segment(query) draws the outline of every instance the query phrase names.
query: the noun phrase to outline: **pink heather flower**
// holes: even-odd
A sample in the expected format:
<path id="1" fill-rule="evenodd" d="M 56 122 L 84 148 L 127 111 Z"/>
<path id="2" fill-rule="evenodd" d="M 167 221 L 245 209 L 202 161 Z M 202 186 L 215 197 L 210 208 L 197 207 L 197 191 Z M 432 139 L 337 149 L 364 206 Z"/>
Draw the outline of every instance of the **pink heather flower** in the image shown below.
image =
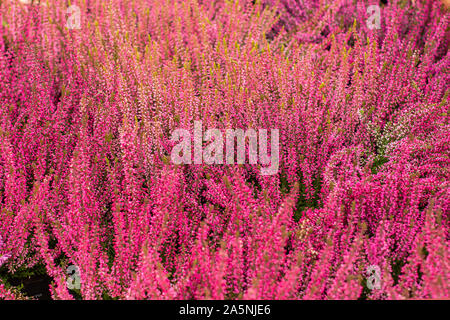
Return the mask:
<path id="1" fill-rule="evenodd" d="M 4 255 L 0 255 L 0 266 L 1 266 L 12 256 L 10 255 L 12 254 L 8 253 Z M 4 245 L 3 239 L 1 235 L 0 236 L 0 251 Z"/>

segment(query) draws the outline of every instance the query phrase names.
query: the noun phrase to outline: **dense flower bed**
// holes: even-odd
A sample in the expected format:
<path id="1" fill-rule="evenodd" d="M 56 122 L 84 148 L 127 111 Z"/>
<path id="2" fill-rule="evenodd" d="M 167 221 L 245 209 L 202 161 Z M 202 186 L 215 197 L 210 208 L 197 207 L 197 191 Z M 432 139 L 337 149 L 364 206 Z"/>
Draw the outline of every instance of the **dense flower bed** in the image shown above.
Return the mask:
<path id="1" fill-rule="evenodd" d="M 450 127 L 449 122 L 449 14 L 439 1 L 426 0 L 360 1 L 265 0 L 259 1 L 144 0 L 28 1 L 0 1 L 0 299 L 26 298 L 12 282 L 15 275 L 40 273 L 51 277 L 50 291 L 54 299 L 144 299 L 378 299 L 449 298 Z M 195 120 L 201 120 L 205 128 L 279 129 L 280 161 L 277 174 L 260 175 L 260 164 L 174 164 L 170 157 L 173 142 L 170 135 L 178 128 L 191 129 Z M 369 28 L 367 9 L 372 4 L 380 9 L 380 28 Z"/>

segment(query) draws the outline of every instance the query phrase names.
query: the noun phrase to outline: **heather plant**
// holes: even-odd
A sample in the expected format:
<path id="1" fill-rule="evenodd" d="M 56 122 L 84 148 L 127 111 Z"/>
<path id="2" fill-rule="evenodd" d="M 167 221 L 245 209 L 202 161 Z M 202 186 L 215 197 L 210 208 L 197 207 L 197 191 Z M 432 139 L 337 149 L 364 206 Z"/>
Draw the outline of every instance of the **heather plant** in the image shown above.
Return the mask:
<path id="1" fill-rule="evenodd" d="M 48 287 L 54 299 L 449 299 L 450 126 L 449 121 L 449 12 L 440 2 L 431 0 L 355 1 L 270 0 L 260 1 L 143 0 L 123 1 L 5 1 L 0 4 L 0 299 L 22 299 L 27 297 L 11 281 L 14 275 L 42 268 L 52 280 Z M 174 147 L 173 134 L 179 130 L 190 132 L 199 120 L 207 130 L 263 128 L 279 132 L 279 169 L 272 175 L 262 175 L 260 162 L 227 163 L 207 162 L 175 163 L 171 156 Z M 366 22 L 375 12 L 379 14 L 379 29 Z M 368 270 L 375 270 L 378 281 L 374 287 Z"/>
<path id="2" fill-rule="evenodd" d="M 8 254 L 4 254 L 6 255 L 1 255 L 0 258 L 0 266 L 4 264 L 8 259 L 11 256 Z M 1 250 L 4 244 L 1 235 L 0 237 L 0 248 Z"/>

